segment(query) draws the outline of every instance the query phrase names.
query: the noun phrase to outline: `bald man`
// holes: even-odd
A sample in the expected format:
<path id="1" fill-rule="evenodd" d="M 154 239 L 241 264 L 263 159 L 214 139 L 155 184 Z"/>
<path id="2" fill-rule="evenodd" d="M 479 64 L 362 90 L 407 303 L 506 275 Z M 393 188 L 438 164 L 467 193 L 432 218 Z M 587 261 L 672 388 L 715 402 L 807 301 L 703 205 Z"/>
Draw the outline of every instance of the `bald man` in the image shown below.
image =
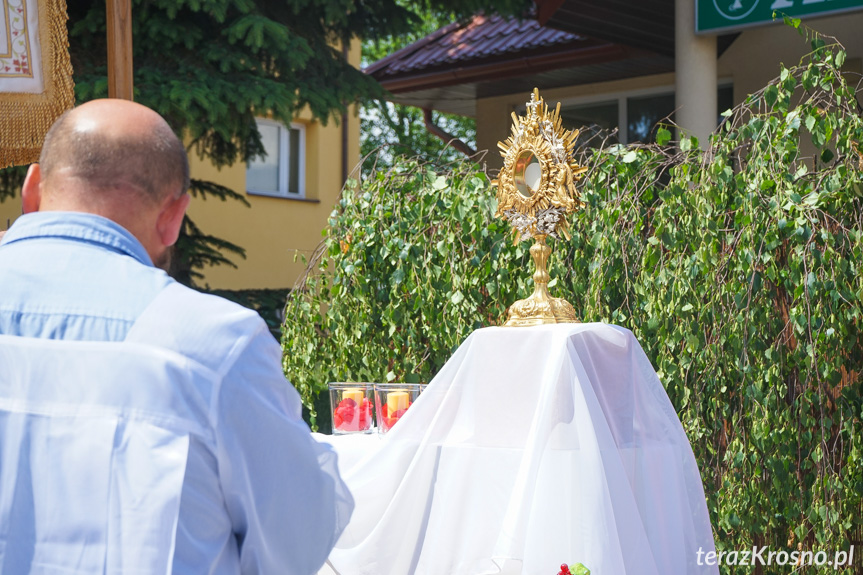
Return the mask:
<path id="1" fill-rule="evenodd" d="M 22 189 L 24 213 L 0 239 L 0 573 L 262 573 L 311 574 L 320 568 L 350 516 L 354 504 L 336 469 L 334 453 L 312 439 L 300 416 L 300 398 L 282 375 L 280 349 L 258 314 L 229 302 L 182 287 L 158 268 L 166 266 L 188 203 L 189 170 L 185 150 L 166 122 L 154 111 L 120 99 L 87 102 L 61 117 L 48 132 L 39 162 L 31 166 Z"/>

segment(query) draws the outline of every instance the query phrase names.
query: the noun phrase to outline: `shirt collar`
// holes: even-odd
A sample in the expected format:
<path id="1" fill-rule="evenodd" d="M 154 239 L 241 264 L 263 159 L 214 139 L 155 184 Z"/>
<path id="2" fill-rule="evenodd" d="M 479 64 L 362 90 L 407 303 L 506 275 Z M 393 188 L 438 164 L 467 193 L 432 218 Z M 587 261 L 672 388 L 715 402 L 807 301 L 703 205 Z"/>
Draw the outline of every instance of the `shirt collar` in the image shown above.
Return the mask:
<path id="1" fill-rule="evenodd" d="M 132 257 L 146 265 L 153 266 L 152 262 L 144 247 L 133 235 L 120 225 L 106 218 L 93 214 L 74 212 L 47 211 L 25 214 L 16 220 L 0 241 L 0 246 L 31 239 L 44 238 L 59 238 L 95 244 Z"/>

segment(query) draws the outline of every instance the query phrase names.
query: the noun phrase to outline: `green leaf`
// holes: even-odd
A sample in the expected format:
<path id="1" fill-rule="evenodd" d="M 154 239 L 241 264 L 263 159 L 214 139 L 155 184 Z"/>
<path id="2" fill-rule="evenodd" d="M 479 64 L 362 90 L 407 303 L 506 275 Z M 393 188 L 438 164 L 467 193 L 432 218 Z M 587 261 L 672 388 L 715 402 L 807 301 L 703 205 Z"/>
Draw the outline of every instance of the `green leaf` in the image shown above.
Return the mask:
<path id="1" fill-rule="evenodd" d="M 463 293 L 459 290 L 458 290 L 452 294 L 451 298 L 450 298 L 452 303 L 456 305 L 460 304 L 464 299 L 464 297 Z"/>
<path id="2" fill-rule="evenodd" d="M 665 146 L 671 139 L 672 136 L 671 131 L 661 126 L 657 131 L 656 136 L 656 143 L 660 146 Z"/>
<path id="3" fill-rule="evenodd" d="M 798 29 L 801 23 L 801 19 L 797 18 L 793 18 L 793 19 L 786 15 L 783 15 L 783 20 L 784 24 L 792 27 Z M 773 13 L 774 20 L 778 15 L 775 10 Z"/>
<path id="4" fill-rule="evenodd" d="M 840 50 L 836 52 L 835 57 L 836 66 L 840 68 L 844 65 L 846 58 L 846 53 L 844 50 Z"/>
<path id="5" fill-rule="evenodd" d="M 771 84 L 766 88 L 764 95 L 765 101 L 769 107 L 774 107 L 778 99 L 779 95 L 778 89 L 776 85 Z"/>
<path id="6" fill-rule="evenodd" d="M 631 150 L 624 155 L 622 159 L 623 163 L 630 163 L 634 162 L 637 158 L 637 153 L 635 150 Z"/>

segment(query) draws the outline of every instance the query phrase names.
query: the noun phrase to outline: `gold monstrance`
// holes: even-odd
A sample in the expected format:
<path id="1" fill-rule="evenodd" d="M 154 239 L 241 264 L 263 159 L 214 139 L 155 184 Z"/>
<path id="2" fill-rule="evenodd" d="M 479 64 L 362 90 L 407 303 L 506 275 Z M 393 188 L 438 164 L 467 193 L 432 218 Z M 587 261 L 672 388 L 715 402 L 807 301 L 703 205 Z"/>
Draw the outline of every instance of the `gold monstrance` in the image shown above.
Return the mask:
<path id="1" fill-rule="evenodd" d="M 573 158 L 573 150 L 579 131 L 562 129 L 560 117 L 560 103 L 551 113 L 535 87 L 523 118 L 513 112 L 512 135 L 504 142 L 498 142 L 505 162 L 498 179 L 492 182 L 498 189 L 497 194 L 498 206 L 496 216 L 506 218 L 513 227 L 517 242 L 532 238 L 536 241 L 529 251 L 537 268 L 533 276 L 535 288 L 531 297 L 516 302 L 508 308 L 507 326 L 524 326 L 578 322 L 573 305 L 561 298 L 554 298 L 549 295 L 547 264 L 551 249 L 546 243 L 547 235 L 560 240 L 560 235 L 570 239 L 566 215 L 583 207 L 574 183 L 587 168 L 579 167 Z"/>

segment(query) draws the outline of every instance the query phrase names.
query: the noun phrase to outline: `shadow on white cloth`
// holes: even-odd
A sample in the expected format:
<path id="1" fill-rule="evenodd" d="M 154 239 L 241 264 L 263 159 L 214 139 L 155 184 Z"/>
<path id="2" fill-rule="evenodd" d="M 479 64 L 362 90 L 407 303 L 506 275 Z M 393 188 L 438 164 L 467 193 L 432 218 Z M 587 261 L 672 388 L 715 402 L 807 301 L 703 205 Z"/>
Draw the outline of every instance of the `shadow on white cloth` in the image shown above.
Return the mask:
<path id="1" fill-rule="evenodd" d="M 352 518 L 322 572 L 343 575 L 405 575 L 556 574 L 561 563 L 583 562 L 594 575 L 664 575 L 718 573 L 717 568 L 697 565 L 697 550 L 713 551 L 714 544 L 699 471 L 686 435 L 654 370 L 632 333 L 622 328 L 603 324 L 569 324 L 524 328 L 487 328 L 476 331 L 463 343 L 399 423 L 386 436 L 317 436 L 331 443 L 339 454 L 340 468 L 357 504 Z"/>

